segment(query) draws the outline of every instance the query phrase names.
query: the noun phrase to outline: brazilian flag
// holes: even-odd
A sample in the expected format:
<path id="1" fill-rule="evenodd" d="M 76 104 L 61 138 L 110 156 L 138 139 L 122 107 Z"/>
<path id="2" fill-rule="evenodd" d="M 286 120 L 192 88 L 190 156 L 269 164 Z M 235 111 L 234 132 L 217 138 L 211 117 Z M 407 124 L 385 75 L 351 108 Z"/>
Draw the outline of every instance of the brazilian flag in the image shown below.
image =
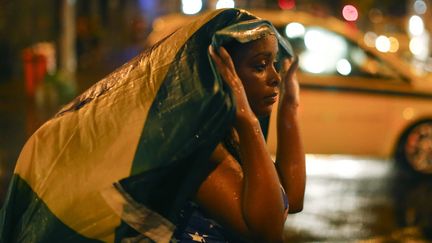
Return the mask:
<path id="1" fill-rule="evenodd" d="M 207 162 L 211 153 L 224 136 L 234 119 L 235 111 L 232 94 L 215 69 L 207 53 L 208 46 L 213 43 L 216 47 L 233 38 L 245 42 L 251 40 L 251 34 L 245 35 L 245 30 L 256 30 L 255 39 L 266 33 L 277 33 L 269 22 L 263 21 L 243 10 L 225 9 L 207 13 L 192 23 L 186 25 L 107 76 L 66 106 L 35 132 L 25 145 L 18 159 L 5 203 L 0 213 L 0 242 L 154 242 L 169 242 L 180 210 L 185 202 L 193 196 L 200 184 L 214 168 Z M 290 55 L 290 47 L 278 36 L 283 50 Z"/>

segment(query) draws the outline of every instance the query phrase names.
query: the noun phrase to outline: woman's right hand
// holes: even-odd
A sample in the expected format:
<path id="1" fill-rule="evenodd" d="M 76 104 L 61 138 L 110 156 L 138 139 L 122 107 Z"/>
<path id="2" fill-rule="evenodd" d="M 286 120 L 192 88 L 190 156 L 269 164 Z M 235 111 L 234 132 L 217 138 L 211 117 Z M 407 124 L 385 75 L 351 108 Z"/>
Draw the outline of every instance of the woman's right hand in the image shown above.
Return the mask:
<path id="1" fill-rule="evenodd" d="M 240 119 L 242 121 L 250 119 L 256 118 L 250 107 L 244 87 L 235 69 L 235 67 L 231 57 L 224 47 L 219 48 L 218 52 L 215 51 L 214 47 L 210 45 L 209 48 L 209 53 L 215 64 L 217 69 L 225 83 L 230 87 L 234 95 L 235 100 L 236 104 L 236 113 L 237 123 Z"/>

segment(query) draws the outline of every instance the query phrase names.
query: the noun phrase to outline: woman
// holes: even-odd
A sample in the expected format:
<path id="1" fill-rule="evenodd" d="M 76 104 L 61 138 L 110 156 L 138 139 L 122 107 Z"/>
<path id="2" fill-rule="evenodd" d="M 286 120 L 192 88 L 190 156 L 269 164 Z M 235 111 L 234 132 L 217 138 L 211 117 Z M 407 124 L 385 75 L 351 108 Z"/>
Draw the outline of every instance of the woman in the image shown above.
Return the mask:
<path id="1" fill-rule="evenodd" d="M 148 242 L 169 242 L 176 228 L 178 234 L 184 233 L 189 237 L 186 202 L 195 203 L 224 227 L 222 239 L 238 242 L 237 238 L 267 242 L 281 242 L 285 210 L 283 187 L 289 200 L 289 210 L 293 212 L 301 210 L 304 187 L 304 161 L 296 120 L 298 101 L 298 89 L 294 74 L 297 65 L 284 61 L 281 78 L 272 65 L 277 56 L 293 56 L 271 25 L 245 11 L 236 9 L 225 9 L 212 12 L 183 27 L 113 72 L 67 105 L 52 119 L 39 128 L 26 143 L 17 162 L 6 200 L 0 212 L 0 242 Z M 266 149 L 258 118 L 267 117 L 276 98 L 279 94 L 278 144 L 277 163 L 273 163 Z M 208 47 L 210 43 L 218 49 L 209 51 L 213 62 L 209 62 Z M 233 62 L 225 49 L 219 46 L 225 46 L 231 54 Z M 237 40 L 245 44 L 234 44 L 233 39 Z"/>
<path id="2" fill-rule="evenodd" d="M 238 242 L 242 240 L 260 242 L 282 242 L 284 222 L 288 212 L 294 213 L 302 210 L 305 182 L 305 173 L 304 156 L 300 139 L 297 118 L 297 112 L 299 104 L 299 89 L 295 74 L 298 61 L 281 60 L 283 68 L 279 74 L 276 65 L 278 54 L 278 41 L 274 34 L 269 34 L 264 37 L 242 44 L 235 41 L 217 49 L 209 46 L 209 53 L 223 79 L 234 93 L 236 106 L 236 116 L 228 142 L 219 144 L 212 154 L 209 161 L 217 166 L 200 186 L 193 203 L 189 204 L 183 212 L 183 221 L 176 227 L 175 238 L 181 242 L 193 241 L 212 242 Z M 275 164 L 268 152 L 258 118 L 268 117 L 279 95 L 277 126 L 278 149 Z M 289 198 L 289 207 L 286 199 Z M 217 223 L 208 218 L 214 219 Z"/>

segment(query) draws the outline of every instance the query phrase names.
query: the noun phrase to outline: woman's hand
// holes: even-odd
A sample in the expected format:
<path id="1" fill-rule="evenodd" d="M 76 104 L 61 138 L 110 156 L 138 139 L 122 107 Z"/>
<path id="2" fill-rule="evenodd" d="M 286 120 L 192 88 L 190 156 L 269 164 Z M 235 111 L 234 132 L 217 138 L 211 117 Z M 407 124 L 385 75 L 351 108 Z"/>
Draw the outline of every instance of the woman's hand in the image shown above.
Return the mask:
<path id="1" fill-rule="evenodd" d="M 214 47 L 210 45 L 209 48 L 209 53 L 215 64 L 217 69 L 225 83 L 230 87 L 234 95 L 235 100 L 236 104 L 236 115 L 237 121 L 241 120 L 250 119 L 256 118 L 250 107 L 244 87 L 241 81 L 236 72 L 234 64 L 231 57 L 224 47 L 220 47 L 218 54 L 215 50 Z"/>
<path id="2" fill-rule="evenodd" d="M 198 202 L 224 224 L 236 231 L 257 242 L 282 242 L 284 222 L 285 218 L 284 213 L 285 209 L 278 175 L 275 166 L 267 149 L 264 137 L 261 130 L 260 123 L 250 107 L 242 81 L 237 74 L 233 61 L 227 51 L 222 46 L 217 53 L 213 48 L 209 46 L 209 53 L 226 84 L 232 89 L 237 107 L 236 112 L 235 130 L 238 137 L 241 162 L 241 166 L 228 151 L 223 155 L 222 149 L 215 150 L 212 156 L 212 160 L 217 161 L 219 165 L 202 185 L 198 193 Z M 222 200 L 227 203 L 223 208 L 219 202 Z M 230 210 L 226 210 L 227 204 Z"/>
<path id="3" fill-rule="evenodd" d="M 305 169 L 305 157 L 302 144 L 297 116 L 297 109 L 299 106 L 299 86 L 295 72 L 298 67 L 298 58 L 294 57 L 291 61 L 287 59 L 283 61 L 283 68 L 281 73 L 282 77 L 277 119 L 277 142 L 276 165 L 280 179 L 289 199 L 289 212 L 294 213 L 302 210 L 304 197 L 306 176 Z"/>
<path id="4" fill-rule="evenodd" d="M 298 67 L 298 58 L 299 57 L 295 56 L 291 59 L 284 59 L 282 62 L 282 67 L 281 76 L 282 80 L 280 88 L 279 109 L 283 109 L 283 107 L 293 108 L 294 109 L 299 106 L 299 86 L 296 74 Z"/>

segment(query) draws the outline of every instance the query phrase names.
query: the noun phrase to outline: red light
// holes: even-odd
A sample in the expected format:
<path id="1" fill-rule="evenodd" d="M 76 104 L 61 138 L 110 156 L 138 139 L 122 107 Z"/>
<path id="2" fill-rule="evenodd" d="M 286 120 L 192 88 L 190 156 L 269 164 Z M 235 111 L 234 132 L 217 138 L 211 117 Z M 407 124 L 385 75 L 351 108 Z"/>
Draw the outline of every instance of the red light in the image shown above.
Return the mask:
<path id="1" fill-rule="evenodd" d="M 295 5 L 295 0 L 279 0 L 279 7 L 282 9 L 290 9 L 294 8 L 296 4 Z"/>
<path id="2" fill-rule="evenodd" d="M 343 7 L 342 14 L 345 20 L 350 21 L 356 21 L 358 18 L 358 12 L 356 8 L 352 5 L 346 5 Z"/>

